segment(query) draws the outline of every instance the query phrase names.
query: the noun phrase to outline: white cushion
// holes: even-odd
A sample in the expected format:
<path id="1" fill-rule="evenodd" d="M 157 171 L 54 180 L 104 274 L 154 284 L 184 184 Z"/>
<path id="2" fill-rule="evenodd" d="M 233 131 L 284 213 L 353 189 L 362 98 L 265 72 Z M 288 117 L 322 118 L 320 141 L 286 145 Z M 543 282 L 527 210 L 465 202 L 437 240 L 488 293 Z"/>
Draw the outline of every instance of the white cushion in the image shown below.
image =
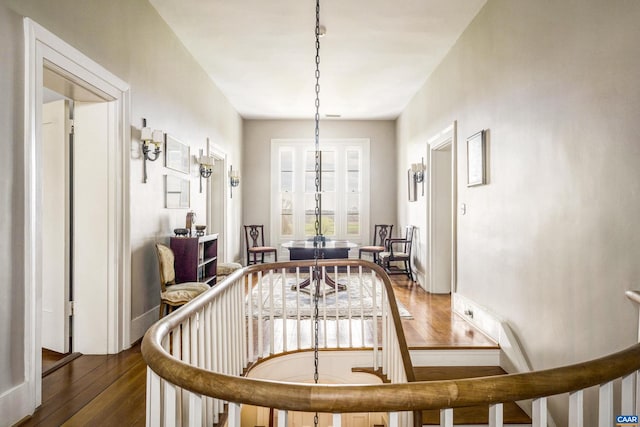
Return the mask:
<path id="1" fill-rule="evenodd" d="M 242 268 L 242 265 L 238 263 L 231 262 L 229 263 L 221 263 L 217 265 L 217 274 L 220 278 L 220 276 L 225 276 L 229 275 L 237 270 Z"/>
<path id="2" fill-rule="evenodd" d="M 173 285 L 167 285 L 166 289 L 167 290 L 161 293 L 161 299 L 171 305 L 179 305 L 187 303 L 209 289 L 211 288 L 205 283 L 193 282 L 186 282 Z"/>
<path id="3" fill-rule="evenodd" d="M 400 258 L 404 257 L 407 258 L 410 256 L 406 253 L 404 252 L 398 252 L 394 251 L 393 254 L 394 258 Z M 389 258 L 391 255 L 391 253 L 389 252 L 382 252 L 378 255 L 380 259 Z"/>

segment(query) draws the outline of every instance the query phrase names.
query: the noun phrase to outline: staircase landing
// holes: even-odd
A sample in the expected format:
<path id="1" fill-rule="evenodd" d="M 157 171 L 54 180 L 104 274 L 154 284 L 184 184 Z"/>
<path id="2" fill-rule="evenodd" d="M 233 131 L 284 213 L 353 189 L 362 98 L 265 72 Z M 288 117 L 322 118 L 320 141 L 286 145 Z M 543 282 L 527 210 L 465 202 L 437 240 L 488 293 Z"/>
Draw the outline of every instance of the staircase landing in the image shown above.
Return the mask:
<path id="1" fill-rule="evenodd" d="M 396 299 L 404 305 L 412 315 L 411 319 L 402 318 L 402 324 L 409 349 L 450 349 L 473 348 L 498 348 L 497 343 L 485 335 L 458 315 L 452 312 L 451 294 L 429 294 L 417 284 L 402 276 L 391 276 Z"/>

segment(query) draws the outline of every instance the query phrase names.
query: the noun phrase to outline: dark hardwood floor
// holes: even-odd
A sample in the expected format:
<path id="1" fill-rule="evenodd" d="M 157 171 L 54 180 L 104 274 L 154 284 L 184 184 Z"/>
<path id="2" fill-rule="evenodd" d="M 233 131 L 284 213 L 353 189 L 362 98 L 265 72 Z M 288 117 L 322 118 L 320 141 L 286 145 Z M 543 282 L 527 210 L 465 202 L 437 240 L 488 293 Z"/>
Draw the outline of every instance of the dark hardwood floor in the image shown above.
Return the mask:
<path id="1" fill-rule="evenodd" d="M 143 426 L 145 421 L 146 366 L 140 354 L 140 343 L 117 355 L 97 356 L 81 356 L 43 378 L 43 394 L 41 407 L 29 418 L 22 421 L 20 426 Z M 408 344 L 411 348 L 496 347 L 495 343 L 451 312 L 451 300 L 449 295 L 430 295 L 403 276 L 392 276 L 396 298 L 412 313 L 412 318 L 402 320 Z"/>

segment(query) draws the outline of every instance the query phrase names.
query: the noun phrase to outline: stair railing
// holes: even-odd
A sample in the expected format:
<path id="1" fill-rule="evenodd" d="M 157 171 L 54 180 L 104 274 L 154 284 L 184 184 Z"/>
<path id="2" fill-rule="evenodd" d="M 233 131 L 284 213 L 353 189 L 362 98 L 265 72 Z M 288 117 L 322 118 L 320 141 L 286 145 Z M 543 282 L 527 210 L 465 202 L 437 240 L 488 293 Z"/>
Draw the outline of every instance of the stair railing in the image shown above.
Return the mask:
<path id="1" fill-rule="evenodd" d="M 193 422 L 197 425 L 217 423 L 227 403 L 230 422 L 239 422 L 239 406 L 229 396 L 217 394 L 223 390 L 217 386 L 206 393 L 193 394 L 191 386 L 178 378 L 186 373 L 183 368 L 197 369 L 212 381 L 219 375 L 225 376 L 225 380 L 238 379 L 251 365 L 283 353 L 312 350 L 312 301 L 313 284 L 306 279 L 312 276 L 313 260 L 252 265 L 236 272 L 195 300 L 161 320 L 148 331 L 143 342 L 143 354 L 148 364 L 147 425 L 179 425 Z M 381 267 L 368 261 L 352 260 L 320 260 L 322 280 L 319 302 L 320 333 L 318 342 L 320 350 L 351 349 L 370 352 L 370 366 L 391 382 L 406 382 L 414 379 L 409 355 L 397 305 L 389 278 Z M 411 413 L 392 414 L 406 426 L 411 423 Z M 175 370 L 182 373 L 178 377 L 166 376 Z M 324 333 L 334 327 L 335 333 Z M 269 407 L 281 409 L 275 403 Z"/>
<path id="2" fill-rule="evenodd" d="M 240 426 L 240 407 L 244 404 L 278 409 L 280 425 L 286 426 L 287 411 L 333 413 L 334 426 L 340 426 L 340 414 L 358 412 L 388 412 L 388 426 L 409 427 L 420 419 L 410 415 L 423 410 L 440 409 L 441 426 L 453 426 L 453 408 L 484 405 L 489 406 L 489 426 L 503 426 L 503 402 L 532 400 L 532 426 L 547 426 L 547 397 L 569 393 L 569 426 L 582 426 L 584 422 L 584 391 L 594 386 L 599 389 L 598 426 L 615 426 L 613 395 L 619 379 L 623 415 L 638 414 L 640 407 L 638 400 L 638 372 L 640 368 L 640 343 L 623 350 L 594 360 L 568 366 L 519 374 L 445 381 L 414 382 L 411 364 L 390 282 L 380 267 L 367 261 L 353 260 L 324 260 L 319 263 L 325 272 L 333 270 L 336 278 L 341 269 L 345 269 L 362 281 L 362 274 L 372 274 L 381 280 L 388 320 L 383 319 L 380 337 L 374 332 L 374 342 L 382 342 L 380 354 L 375 344 L 371 350 L 373 364 L 381 360 L 381 369 L 395 382 L 373 385 L 300 384 L 261 380 L 242 377 L 244 370 L 262 357 L 270 357 L 277 348 L 270 343 L 277 316 L 270 313 L 258 323 L 253 313 L 249 314 L 248 297 L 258 284 L 251 282 L 250 275 L 256 274 L 263 279 L 276 272 L 303 276 L 313 262 L 277 263 L 247 267 L 235 273 L 203 295 L 155 324 L 144 337 L 142 348 L 143 356 L 148 365 L 147 378 L 147 425 L 210 425 L 219 421 L 218 415 L 226 410 L 228 426 Z M 267 320 L 268 339 L 253 336 L 249 341 L 249 332 Z M 640 293 L 635 290 L 629 298 L 640 302 Z M 259 343 L 262 339 L 267 343 L 261 352 Z M 267 294 L 266 298 L 271 298 L 277 294 Z M 259 342 L 252 347 L 249 342 Z"/>

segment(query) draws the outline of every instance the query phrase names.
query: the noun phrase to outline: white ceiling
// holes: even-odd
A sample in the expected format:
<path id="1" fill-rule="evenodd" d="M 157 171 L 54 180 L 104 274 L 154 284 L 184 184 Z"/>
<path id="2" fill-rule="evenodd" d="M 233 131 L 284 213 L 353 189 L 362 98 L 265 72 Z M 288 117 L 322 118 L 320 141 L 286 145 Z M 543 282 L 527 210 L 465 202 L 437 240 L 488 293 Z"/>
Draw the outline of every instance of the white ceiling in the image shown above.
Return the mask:
<path id="1" fill-rule="evenodd" d="M 320 116 L 338 114 L 347 119 L 393 119 L 398 116 L 487 0 L 321 0 L 321 24 L 326 27 L 327 35 L 321 39 L 320 64 Z M 241 115 L 245 118 L 312 118 L 314 114 L 315 56 L 315 2 L 311 0 L 149 0 Z"/>

